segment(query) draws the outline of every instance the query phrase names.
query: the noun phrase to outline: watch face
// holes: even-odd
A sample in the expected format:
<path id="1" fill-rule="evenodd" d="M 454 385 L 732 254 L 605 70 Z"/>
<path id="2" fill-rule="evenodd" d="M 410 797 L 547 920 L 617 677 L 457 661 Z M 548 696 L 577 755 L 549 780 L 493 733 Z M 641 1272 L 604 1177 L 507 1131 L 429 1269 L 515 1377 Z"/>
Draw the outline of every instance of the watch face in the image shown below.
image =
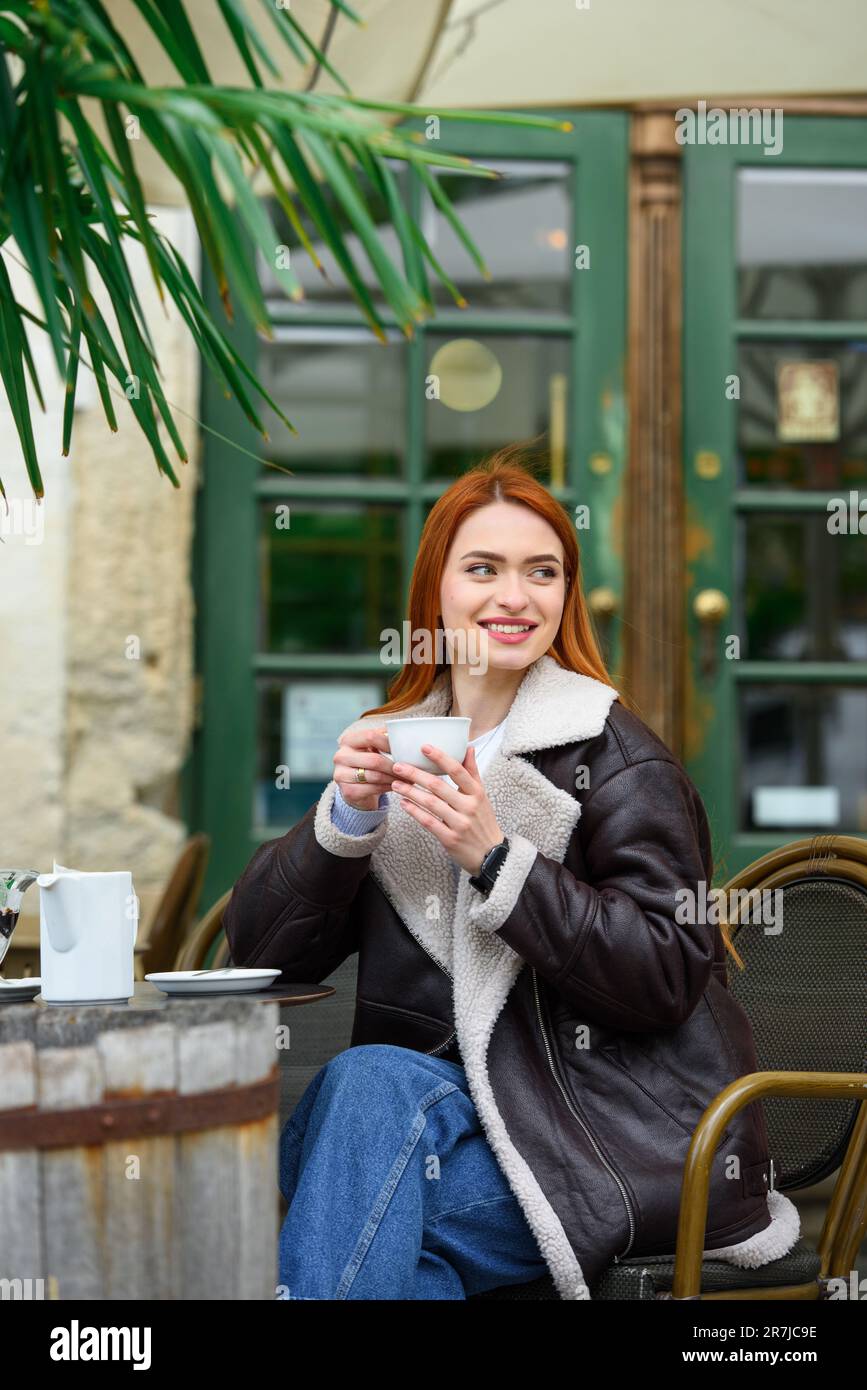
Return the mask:
<path id="1" fill-rule="evenodd" d="M 494 885 L 498 871 L 507 856 L 509 846 L 507 841 L 489 850 L 476 877 L 469 880 L 480 892 L 488 893 Z"/>
<path id="2" fill-rule="evenodd" d="M 492 849 L 486 857 L 482 867 L 481 873 L 485 875 L 495 874 L 505 859 L 508 851 L 508 847 L 501 844 Z"/>

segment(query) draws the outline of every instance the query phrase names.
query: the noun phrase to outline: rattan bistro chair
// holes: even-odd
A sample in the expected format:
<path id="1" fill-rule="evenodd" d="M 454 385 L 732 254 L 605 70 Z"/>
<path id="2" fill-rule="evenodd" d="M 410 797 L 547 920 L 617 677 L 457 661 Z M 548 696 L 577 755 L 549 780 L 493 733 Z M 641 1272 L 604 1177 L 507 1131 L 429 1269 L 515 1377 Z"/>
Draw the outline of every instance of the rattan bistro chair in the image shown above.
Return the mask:
<path id="1" fill-rule="evenodd" d="M 202 832 L 196 832 L 186 841 L 179 854 L 151 920 L 146 948 L 140 959 L 140 978 L 146 973 L 170 970 L 196 916 L 210 850 L 210 836 Z"/>
<path id="2" fill-rule="evenodd" d="M 221 968 L 231 963 L 229 945 L 224 933 L 222 923 L 223 915 L 233 890 L 229 889 L 217 900 L 194 928 L 179 950 L 172 968 L 176 970 L 193 970 L 203 968 L 209 952 L 217 937 L 221 937 L 209 968 Z"/>
<path id="3" fill-rule="evenodd" d="M 867 839 L 842 835 L 797 840 L 758 859 L 726 884 L 731 941 L 746 967 L 727 961 L 728 985 L 751 1019 L 760 1071 L 733 1081 L 706 1109 L 693 1135 L 685 1164 L 676 1250 L 673 1255 L 620 1261 L 606 1270 L 589 1290 L 593 1299 L 820 1300 L 829 1297 L 829 1278 L 848 1280 L 867 1227 L 867 908 Z M 775 1188 L 787 1192 L 811 1186 L 839 1170 L 816 1251 L 801 1239 L 784 1258 L 752 1271 L 701 1257 L 706 1226 L 709 1177 L 713 1156 L 733 1115 L 745 1105 L 761 1100 L 767 1124 Z M 780 890 L 783 928 L 779 933 L 749 919 L 747 903 L 750 893 Z M 545 1299 L 558 1297 L 549 1275 L 532 1283 L 499 1287 L 471 1298 Z"/>

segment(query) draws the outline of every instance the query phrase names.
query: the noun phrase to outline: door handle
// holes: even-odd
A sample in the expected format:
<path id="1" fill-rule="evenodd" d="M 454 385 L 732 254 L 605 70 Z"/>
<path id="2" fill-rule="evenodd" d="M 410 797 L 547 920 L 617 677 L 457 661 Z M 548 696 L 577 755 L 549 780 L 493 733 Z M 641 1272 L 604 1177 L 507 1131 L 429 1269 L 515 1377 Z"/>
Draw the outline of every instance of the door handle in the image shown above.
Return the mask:
<path id="1" fill-rule="evenodd" d="M 609 587 L 601 586 L 591 590 L 587 597 L 588 605 L 595 619 L 600 622 L 607 623 L 619 607 L 619 599 L 614 590 Z"/>
<path id="2" fill-rule="evenodd" d="M 614 590 L 606 586 L 601 586 L 593 589 L 587 594 L 587 602 L 598 634 L 607 646 L 609 640 L 611 620 L 619 607 L 619 599 Z"/>
<path id="3" fill-rule="evenodd" d="M 693 601 L 693 611 L 699 622 L 700 632 L 700 670 L 703 677 L 710 679 L 715 673 L 717 661 L 718 635 L 719 625 L 730 610 L 730 602 L 726 595 L 718 589 L 704 589 L 697 594 Z"/>

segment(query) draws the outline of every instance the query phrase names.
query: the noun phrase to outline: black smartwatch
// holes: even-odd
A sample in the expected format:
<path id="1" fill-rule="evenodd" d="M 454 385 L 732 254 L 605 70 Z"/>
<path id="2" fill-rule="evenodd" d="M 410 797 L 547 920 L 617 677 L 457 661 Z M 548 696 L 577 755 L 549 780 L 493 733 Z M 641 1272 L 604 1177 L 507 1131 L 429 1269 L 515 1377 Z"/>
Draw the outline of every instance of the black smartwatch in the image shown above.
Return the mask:
<path id="1" fill-rule="evenodd" d="M 508 838 L 504 837 L 503 841 L 489 850 L 485 856 L 477 876 L 470 877 L 469 882 L 474 888 L 485 896 L 489 894 L 494 885 L 498 874 L 507 856 L 509 848 Z"/>

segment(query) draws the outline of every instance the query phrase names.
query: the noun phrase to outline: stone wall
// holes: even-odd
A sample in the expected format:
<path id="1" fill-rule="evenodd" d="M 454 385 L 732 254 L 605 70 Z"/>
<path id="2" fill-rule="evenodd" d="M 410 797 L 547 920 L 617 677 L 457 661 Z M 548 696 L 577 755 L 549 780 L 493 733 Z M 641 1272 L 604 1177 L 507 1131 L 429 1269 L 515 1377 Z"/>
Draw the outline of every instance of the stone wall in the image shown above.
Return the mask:
<path id="1" fill-rule="evenodd" d="M 53 860 L 82 870 L 131 869 L 137 890 L 161 885 L 187 833 L 178 809 L 178 774 L 188 752 L 193 712 L 193 599 L 191 554 L 199 454 L 198 407 L 199 359 L 186 329 L 173 309 L 163 310 L 140 247 L 133 245 L 128 255 L 162 369 L 164 389 L 191 461 L 175 464 L 173 446 L 161 432 L 182 485 L 178 490 L 160 471 L 124 397 L 113 390 L 119 433 L 108 430 L 90 371 L 82 366 L 70 457 L 60 457 L 63 387 L 42 334 L 31 335 L 48 408 L 45 416 L 33 408 L 46 497 L 39 508 L 34 503 L 4 394 L 0 393 L 2 474 L 10 504 L 0 550 L 0 737 L 1 741 L 0 864 L 49 869 Z M 159 227 L 173 240 L 198 275 L 198 245 L 191 217 L 184 210 L 154 209 Z M 16 274 L 16 288 L 24 302 L 34 303 L 25 273 Z"/>

